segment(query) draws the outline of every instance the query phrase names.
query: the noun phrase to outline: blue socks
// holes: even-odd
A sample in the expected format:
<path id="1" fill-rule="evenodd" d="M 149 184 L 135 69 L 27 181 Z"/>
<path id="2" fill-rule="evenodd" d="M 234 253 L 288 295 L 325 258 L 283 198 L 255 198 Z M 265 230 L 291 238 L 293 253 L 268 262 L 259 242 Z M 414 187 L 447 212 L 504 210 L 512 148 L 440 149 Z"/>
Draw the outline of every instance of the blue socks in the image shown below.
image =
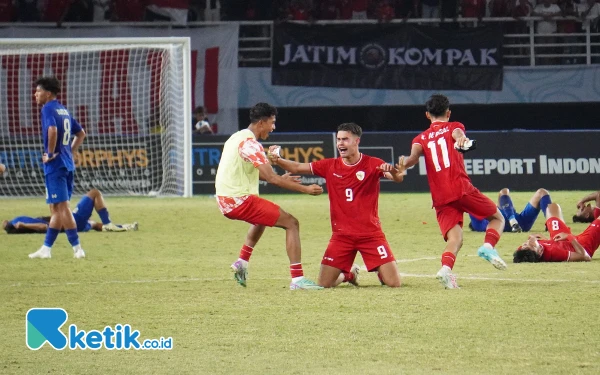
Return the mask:
<path id="1" fill-rule="evenodd" d="M 546 195 L 542 197 L 540 201 L 540 208 L 545 217 L 546 217 L 546 210 L 548 205 L 552 203 L 550 196 L 551 195 Z"/>
<path id="2" fill-rule="evenodd" d="M 515 219 L 516 212 L 515 211 L 512 200 L 511 199 L 508 195 L 503 195 L 499 197 L 499 208 L 501 212 L 502 212 L 504 216 L 510 219 Z"/>
<path id="3" fill-rule="evenodd" d="M 80 244 L 79 238 L 78 236 L 77 229 L 66 229 L 65 232 L 70 243 L 72 247 L 74 247 Z"/>
<path id="4" fill-rule="evenodd" d="M 44 242 L 44 246 L 46 246 L 50 248 L 52 247 L 60 231 L 57 229 L 52 228 L 48 227 L 45 238 Z"/>
<path id="5" fill-rule="evenodd" d="M 111 223 L 111 222 L 107 208 L 100 209 L 102 210 L 97 211 L 100 217 L 103 224 L 107 224 Z"/>

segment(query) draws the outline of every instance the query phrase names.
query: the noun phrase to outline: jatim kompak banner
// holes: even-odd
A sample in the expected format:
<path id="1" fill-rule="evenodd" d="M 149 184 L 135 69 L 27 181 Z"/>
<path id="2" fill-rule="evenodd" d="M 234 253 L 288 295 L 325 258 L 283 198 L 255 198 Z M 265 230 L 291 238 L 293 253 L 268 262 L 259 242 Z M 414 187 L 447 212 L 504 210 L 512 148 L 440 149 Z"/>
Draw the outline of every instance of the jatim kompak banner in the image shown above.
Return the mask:
<path id="1" fill-rule="evenodd" d="M 7 115 L 0 116 L 0 136 L 28 135 L 33 136 L 40 135 L 39 108 L 33 98 L 35 80 L 42 75 L 54 75 L 61 81 L 62 88 L 58 98 L 90 134 L 123 135 L 143 135 L 152 133 L 158 108 L 161 104 L 161 94 L 165 94 L 165 80 L 180 78 L 161 76 L 165 57 L 161 50 L 116 49 L 109 51 L 86 52 L 84 47 L 77 47 L 77 52 L 44 54 L 23 50 L 17 54 L 3 54 L 0 59 L 0 113 Z M 96 27 L 57 29 L 59 28 L 0 28 L 0 38 L 86 38 L 191 36 L 192 107 L 203 105 L 211 123 L 217 125 L 219 133 L 228 134 L 237 131 L 238 123 L 237 101 L 238 37 L 239 25 L 234 24 L 203 28 L 193 28 L 166 30 L 151 28 L 119 27 L 102 28 Z M 166 100 L 180 102 L 184 98 L 170 98 Z M 192 126 L 192 124 L 177 124 L 177 126 Z"/>
<path id="2" fill-rule="evenodd" d="M 336 25 L 312 25 L 288 23 L 274 25 L 274 34 L 272 60 L 272 85 L 307 86 L 414 90 L 502 90 L 503 75 L 502 56 L 502 30 L 496 27 L 467 28 L 458 30 L 446 30 L 441 28 L 402 24 Z"/>

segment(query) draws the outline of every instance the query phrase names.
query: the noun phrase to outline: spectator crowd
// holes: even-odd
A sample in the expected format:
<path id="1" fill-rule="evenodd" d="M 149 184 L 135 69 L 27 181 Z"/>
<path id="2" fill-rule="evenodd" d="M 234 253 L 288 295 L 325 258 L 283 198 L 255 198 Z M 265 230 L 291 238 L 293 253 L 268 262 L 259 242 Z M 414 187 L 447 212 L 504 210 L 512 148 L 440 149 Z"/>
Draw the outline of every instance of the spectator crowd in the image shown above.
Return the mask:
<path id="1" fill-rule="evenodd" d="M 298 20 L 302 21 L 323 20 L 375 19 L 383 22 L 395 19 L 420 18 L 466 18 L 542 16 L 546 20 L 538 23 L 537 28 L 539 33 L 573 32 L 577 26 L 575 20 L 556 22 L 551 19 L 557 16 L 573 16 L 584 20 L 584 26 L 594 26 L 600 14 L 600 0 L 416 0 L 0 0 L 0 22 L 107 22 L 169 21 L 181 24 L 191 21 L 247 20 Z"/>

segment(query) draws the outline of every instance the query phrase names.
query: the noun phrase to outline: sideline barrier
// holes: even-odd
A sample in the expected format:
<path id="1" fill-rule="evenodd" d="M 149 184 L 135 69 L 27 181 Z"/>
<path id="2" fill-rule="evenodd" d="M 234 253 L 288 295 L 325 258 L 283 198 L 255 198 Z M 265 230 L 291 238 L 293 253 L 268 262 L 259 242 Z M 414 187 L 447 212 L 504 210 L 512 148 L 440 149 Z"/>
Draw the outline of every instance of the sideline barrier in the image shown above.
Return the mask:
<path id="1" fill-rule="evenodd" d="M 600 186 L 600 148 L 598 144 L 600 131 L 557 131 L 551 132 L 529 131 L 511 131 L 507 132 L 468 132 L 468 136 L 478 141 L 478 149 L 464 155 L 466 169 L 476 187 L 483 191 L 494 191 L 506 186 L 516 191 L 533 191 L 541 187 L 551 190 L 598 190 Z M 336 156 L 335 133 L 287 133 L 271 135 L 263 144 L 266 148 L 272 144 L 282 145 L 282 157 L 300 162 L 309 162 Z M 192 147 L 193 194 L 214 194 L 214 180 L 223 144 L 228 136 L 195 136 Z M 361 152 L 378 157 L 387 162 L 397 162 L 399 155 L 409 155 L 413 138 L 419 134 L 415 132 L 385 133 L 372 132 L 363 134 L 360 145 Z M 382 179 L 381 190 L 389 192 L 429 192 L 423 160 L 409 171 L 401 185 Z M 260 193 L 288 193 L 283 189 L 261 182 Z M 314 176 L 302 176 L 304 183 L 317 183 L 326 187 L 323 180 Z M 281 175 L 283 170 L 276 168 Z"/>

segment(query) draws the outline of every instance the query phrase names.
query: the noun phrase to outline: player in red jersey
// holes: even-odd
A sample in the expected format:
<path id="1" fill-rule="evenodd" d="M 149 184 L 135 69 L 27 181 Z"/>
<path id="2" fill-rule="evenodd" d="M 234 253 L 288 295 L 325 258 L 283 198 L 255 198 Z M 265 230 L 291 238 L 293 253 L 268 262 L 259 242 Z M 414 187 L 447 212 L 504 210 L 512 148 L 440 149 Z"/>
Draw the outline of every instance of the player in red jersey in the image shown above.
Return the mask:
<path id="1" fill-rule="evenodd" d="M 483 246 L 479 248 L 478 255 L 487 260 L 495 267 L 502 270 L 506 268 L 506 264 L 500 257 L 494 247 L 498 241 L 505 225 L 503 216 L 494 202 L 473 186 L 465 170 L 463 156 L 456 148 L 465 149 L 471 140 L 466 137 L 464 125 L 458 122 L 449 122 L 450 114 L 448 97 L 437 94 L 430 97 L 426 104 L 426 116 L 431 122 L 431 127 L 413 139 L 410 157 L 400 157 L 400 169 L 409 168 L 418 163 L 420 155 L 425 157 L 428 181 L 439 226 L 446 242 L 446 246 L 442 255 L 442 267 L 435 277 L 448 289 L 458 289 L 455 275 L 451 272 L 463 240 L 463 214 L 467 212 L 479 219 L 487 218 L 488 222 Z"/>
<path id="2" fill-rule="evenodd" d="M 573 217 L 573 222 L 576 223 L 578 222 L 587 223 L 591 222 L 600 217 L 600 191 L 590 194 L 581 199 L 577 204 L 577 213 Z M 592 207 L 590 203 L 586 205 L 586 203 L 591 201 L 595 201 L 595 207 Z"/>
<path id="3" fill-rule="evenodd" d="M 552 203 L 547 207 L 547 218 L 546 225 L 549 231 L 550 239 L 546 239 L 539 235 L 530 235 L 527 241 L 521 245 L 513 255 L 513 263 L 530 262 L 567 262 L 590 261 L 593 255 L 600 245 L 600 218 L 596 218 L 582 233 L 576 236 L 572 235 L 569 227 L 565 224 L 559 204 Z"/>
<path id="4" fill-rule="evenodd" d="M 389 287 L 400 287 L 401 282 L 394 256 L 382 230 L 378 212 L 378 202 L 380 187 L 380 178 L 384 177 L 397 182 L 402 182 L 404 174 L 395 167 L 378 158 L 372 157 L 359 152 L 359 146 L 362 128 L 355 123 L 344 123 L 337 127 L 337 147 L 340 157 L 324 159 L 310 163 L 299 163 L 281 158 L 276 150 L 280 147 L 275 145 L 269 148 L 270 159 L 275 164 L 292 173 L 317 175 L 326 179 L 330 208 L 332 235 L 322 260 L 318 284 L 324 287 L 334 287 L 343 282 L 349 282 L 358 286 L 358 267 L 352 265 L 358 250 L 361 254 L 368 271 L 377 271 L 381 282 Z"/>

